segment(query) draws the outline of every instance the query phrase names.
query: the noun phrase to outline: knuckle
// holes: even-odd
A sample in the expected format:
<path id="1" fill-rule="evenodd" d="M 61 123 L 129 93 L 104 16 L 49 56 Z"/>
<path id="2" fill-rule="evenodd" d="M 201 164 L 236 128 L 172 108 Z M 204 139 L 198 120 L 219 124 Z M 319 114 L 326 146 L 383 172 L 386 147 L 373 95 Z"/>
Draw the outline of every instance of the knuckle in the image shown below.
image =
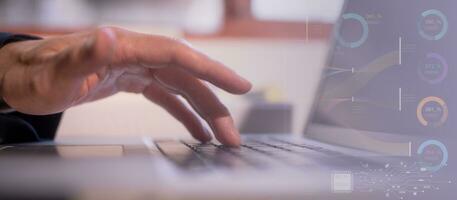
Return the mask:
<path id="1" fill-rule="evenodd" d="M 95 28 L 94 33 L 98 33 L 106 31 L 111 31 L 117 35 L 117 34 L 122 32 L 123 30 L 122 28 L 114 26 L 97 26 L 99 27 Z"/>
<path id="2" fill-rule="evenodd" d="M 179 54 L 179 53 L 187 51 L 191 46 L 189 42 L 182 38 L 171 37 L 167 37 L 164 39 L 168 42 L 166 43 L 173 49 L 171 49 L 174 54 Z"/>
<path id="3" fill-rule="evenodd" d="M 223 104 L 219 102 L 218 105 L 219 103 L 217 111 L 215 113 L 216 116 L 215 117 L 227 116 L 230 115 L 229 112 L 228 108 Z"/>
<path id="4" fill-rule="evenodd" d="M 189 43 L 186 39 L 182 38 L 178 38 L 174 37 L 170 39 L 175 42 L 178 45 L 184 47 L 191 47 L 190 41 Z"/>
<path id="5" fill-rule="evenodd" d="M 213 120 L 218 118 L 221 117 L 230 115 L 228 108 L 223 104 L 219 102 L 216 103 L 203 111 L 202 115 L 204 116 L 205 120 Z"/>
<path id="6" fill-rule="evenodd" d="M 122 33 L 126 31 L 125 30 L 118 27 L 112 26 L 100 26 L 96 28 L 88 34 L 97 39 L 101 36 L 106 36 L 106 35 L 112 39 L 113 40 L 117 41 L 123 38 L 122 36 L 125 35 Z"/>

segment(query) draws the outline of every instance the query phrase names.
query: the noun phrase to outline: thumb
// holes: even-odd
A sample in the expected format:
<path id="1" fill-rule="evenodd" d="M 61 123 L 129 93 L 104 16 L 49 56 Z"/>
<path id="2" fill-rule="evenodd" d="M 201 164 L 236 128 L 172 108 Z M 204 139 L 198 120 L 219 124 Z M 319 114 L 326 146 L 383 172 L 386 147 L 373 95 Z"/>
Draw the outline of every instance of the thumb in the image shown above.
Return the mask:
<path id="1" fill-rule="evenodd" d="M 67 76 L 78 78 L 86 77 L 88 75 L 97 71 L 110 63 L 113 57 L 116 45 L 116 39 L 115 32 L 110 28 L 99 28 L 91 33 L 79 42 L 67 48 L 57 60 L 56 70 L 59 71 L 59 75 Z"/>

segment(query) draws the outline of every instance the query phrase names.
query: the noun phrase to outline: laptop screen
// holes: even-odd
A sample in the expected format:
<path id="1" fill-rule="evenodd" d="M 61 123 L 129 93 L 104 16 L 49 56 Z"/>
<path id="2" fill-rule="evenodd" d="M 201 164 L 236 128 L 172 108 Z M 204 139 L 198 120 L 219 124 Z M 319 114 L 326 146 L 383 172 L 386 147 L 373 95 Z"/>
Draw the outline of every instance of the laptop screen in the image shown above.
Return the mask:
<path id="1" fill-rule="evenodd" d="M 382 133 L 393 136 L 417 136 L 436 139 L 442 141 L 451 138 L 457 138 L 456 107 L 452 106 L 457 102 L 457 72 L 454 67 L 457 63 L 457 29 L 454 22 L 457 21 L 457 0 L 418 1 L 414 0 L 348 0 L 335 29 L 333 50 L 328 61 L 328 65 L 322 74 L 322 79 L 315 104 L 315 109 L 308 124 L 307 132 L 312 132 L 324 127 L 331 127 L 359 133 Z M 343 138 L 345 134 L 340 134 L 336 140 Z"/>

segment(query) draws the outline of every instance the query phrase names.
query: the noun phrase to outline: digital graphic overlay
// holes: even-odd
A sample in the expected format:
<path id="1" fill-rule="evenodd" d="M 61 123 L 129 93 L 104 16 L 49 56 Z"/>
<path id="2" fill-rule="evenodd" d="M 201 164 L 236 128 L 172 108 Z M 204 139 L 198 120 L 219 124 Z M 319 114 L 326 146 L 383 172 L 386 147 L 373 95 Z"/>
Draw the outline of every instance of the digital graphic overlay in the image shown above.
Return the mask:
<path id="1" fill-rule="evenodd" d="M 446 34 L 448 30 L 448 26 L 449 26 L 447 18 L 440 10 L 432 9 L 425 11 L 421 13 L 420 19 L 418 23 L 418 27 L 419 33 L 421 37 L 427 40 L 439 40 L 443 38 Z"/>
<path id="2" fill-rule="evenodd" d="M 444 57 L 437 53 L 428 53 L 425 60 L 424 61 L 418 68 L 419 77 L 423 80 L 431 84 L 437 84 L 443 81 L 447 76 L 449 67 L 447 62 Z"/>
<path id="3" fill-rule="evenodd" d="M 340 32 L 337 32 L 337 39 L 340 45 L 341 45 L 348 48 L 357 48 L 364 44 L 368 38 L 369 30 L 368 23 L 366 19 L 360 15 L 355 13 L 347 13 L 342 15 L 342 20 L 354 20 L 360 24 L 362 28 L 362 32 L 360 37 L 358 40 L 354 41 L 348 41 L 342 36 Z M 339 30 L 339 25 L 337 25 L 336 30 Z"/>
<path id="4" fill-rule="evenodd" d="M 424 126 L 433 127 L 437 127 L 441 126 L 447 121 L 448 115 L 448 108 L 446 102 L 442 99 L 438 97 L 434 96 L 430 96 L 421 100 L 418 105 L 416 113 L 418 121 Z"/>
<path id="5" fill-rule="evenodd" d="M 420 159 L 421 171 L 430 171 L 435 172 L 447 165 L 448 157 L 448 153 L 447 149 L 444 144 L 439 141 L 435 140 L 427 140 L 418 147 L 417 153 Z"/>

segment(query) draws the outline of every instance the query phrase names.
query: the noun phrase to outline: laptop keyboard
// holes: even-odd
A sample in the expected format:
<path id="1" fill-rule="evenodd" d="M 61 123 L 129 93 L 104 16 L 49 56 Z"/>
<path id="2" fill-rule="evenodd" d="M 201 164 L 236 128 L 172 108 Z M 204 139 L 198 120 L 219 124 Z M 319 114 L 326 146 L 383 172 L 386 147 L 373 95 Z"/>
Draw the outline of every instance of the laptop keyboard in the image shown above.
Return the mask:
<path id="1" fill-rule="evenodd" d="M 228 169 L 251 168 L 267 168 L 279 165 L 294 166 L 300 167 L 307 166 L 316 165 L 316 160 L 321 161 L 330 160 L 334 162 L 341 159 L 335 157 L 345 156 L 338 152 L 327 149 L 317 146 L 306 144 L 295 143 L 269 138 L 256 140 L 248 140 L 243 143 L 240 148 L 232 148 L 213 143 L 208 143 L 204 144 L 193 141 L 164 140 L 158 141 L 154 143 L 163 155 L 179 167 L 188 170 L 203 170 L 224 168 Z"/>

